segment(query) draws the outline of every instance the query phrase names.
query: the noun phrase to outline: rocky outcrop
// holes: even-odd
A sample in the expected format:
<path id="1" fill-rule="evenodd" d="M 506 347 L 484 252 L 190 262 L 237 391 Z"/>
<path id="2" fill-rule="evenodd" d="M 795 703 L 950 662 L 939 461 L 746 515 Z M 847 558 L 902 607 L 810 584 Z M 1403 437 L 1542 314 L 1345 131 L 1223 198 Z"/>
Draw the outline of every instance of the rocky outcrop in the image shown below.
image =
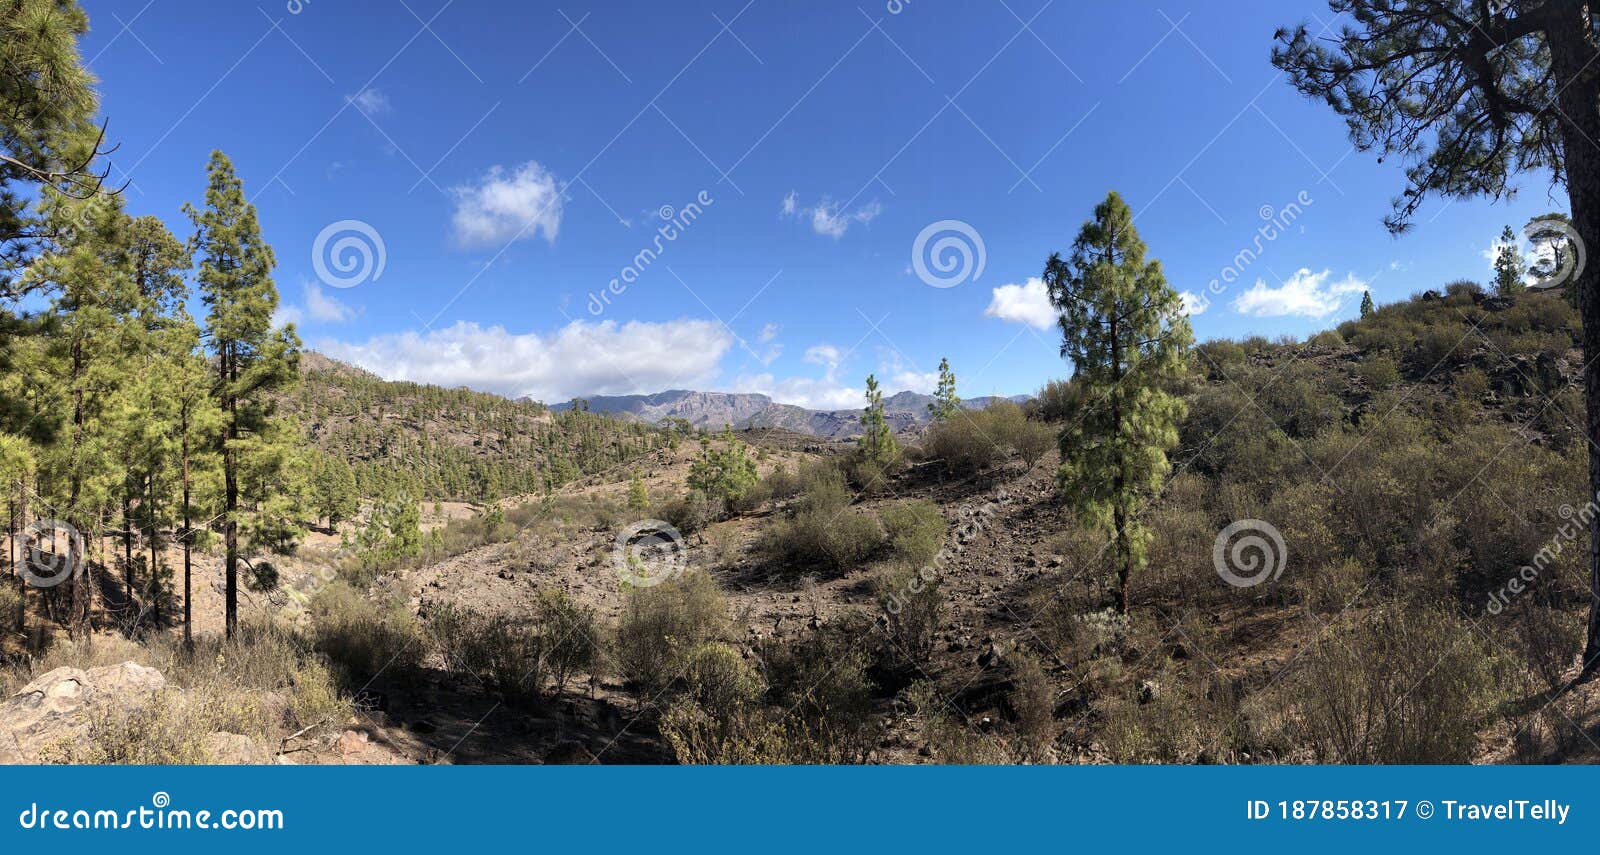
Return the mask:
<path id="1" fill-rule="evenodd" d="M 94 709 L 113 706 L 126 710 L 149 703 L 166 682 L 160 671 L 130 661 L 112 666 L 83 669 L 61 667 L 38 677 L 13 696 L 0 704 L 0 764 L 39 763 L 43 752 L 82 738 L 89 726 Z"/>

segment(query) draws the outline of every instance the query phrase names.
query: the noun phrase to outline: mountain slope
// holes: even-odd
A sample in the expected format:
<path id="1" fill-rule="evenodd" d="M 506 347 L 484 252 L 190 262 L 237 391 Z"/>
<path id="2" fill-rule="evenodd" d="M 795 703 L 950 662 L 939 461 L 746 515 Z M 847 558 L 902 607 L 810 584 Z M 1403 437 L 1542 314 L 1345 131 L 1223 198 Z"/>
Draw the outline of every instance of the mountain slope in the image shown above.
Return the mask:
<path id="1" fill-rule="evenodd" d="M 366 371 L 308 351 L 301 358 L 302 383 L 281 402 L 285 411 L 300 418 L 308 437 L 321 452 L 347 460 L 354 469 L 361 494 L 374 497 L 399 488 L 430 499 L 486 500 L 517 494 L 537 492 L 616 465 L 674 442 L 675 438 L 645 423 L 631 423 L 584 412 L 554 412 L 538 402 L 513 401 L 494 394 L 406 382 L 386 381 Z"/>
<path id="2" fill-rule="evenodd" d="M 683 390 L 670 390 L 648 395 L 600 396 L 583 399 L 588 411 L 653 424 L 669 419 L 683 419 L 698 428 L 716 430 L 728 425 L 736 429 L 780 428 L 823 438 L 846 438 L 860 434 L 860 409 L 824 411 L 775 402 L 768 396 L 756 393 L 702 392 Z M 885 416 L 896 432 L 914 432 L 930 421 L 928 406 L 933 400 L 932 396 L 904 391 L 884 399 Z M 979 409 L 1000 398 L 980 397 L 963 402 L 968 408 Z M 551 411 L 560 412 L 571 409 L 571 402 L 552 406 Z M 1025 401 L 1028 396 L 1012 396 L 1011 401 Z"/>

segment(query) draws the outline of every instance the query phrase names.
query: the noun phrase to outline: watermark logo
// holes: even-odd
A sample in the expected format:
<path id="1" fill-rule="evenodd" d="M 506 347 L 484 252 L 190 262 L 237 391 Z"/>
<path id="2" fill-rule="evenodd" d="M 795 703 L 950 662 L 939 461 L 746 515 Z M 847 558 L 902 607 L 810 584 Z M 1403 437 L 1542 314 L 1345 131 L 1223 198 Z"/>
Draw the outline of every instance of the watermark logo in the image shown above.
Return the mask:
<path id="1" fill-rule="evenodd" d="M 366 222 L 358 220 L 342 220 L 330 224 L 320 231 L 312 246 L 312 261 L 314 270 L 321 282 L 333 288 L 350 288 L 380 278 L 386 263 L 386 246 L 379 232 Z"/>
<path id="2" fill-rule="evenodd" d="M 651 587 L 680 575 L 687 566 L 687 551 L 681 534 L 674 526 L 662 520 L 646 519 L 632 524 L 618 533 L 614 544 L 612 557 L 614 568 L 625 584 L 637 588 Z"/>
<path id="3" fill-rule="evenodd" d="M 1536 259 L 1529 272 L 1531 279 L 1527 287 L 1533 290 L 1543 290 L 1559 287 L 1575 280 L 1587 264 L 1585 243 L 1569 223 L 1556 219 L 1535 219 L 1526 226 L 1525 234 L 1533 246 Z"/>
<path id="4" fill-rule="evenodd" d="M 986 264 L 986 246 L 981 236 L 973 226 L 961 220 L 941 220 L 928 225 L 915 237 L 911 253 L 912 269 L 923 283 L 936 288 L 949 288 L 980 278 Z"/>
<path id="5" fill-rule="evenodd" d="M 32 522 L 23 532 L 22 539 L 26 557 L 18 572 L 26 583 L 35 588 L 53 588 L 78 575 L 83 568 L 85 551 L 84 539 L 79 531 L 70 524 L 60 520 L 49 519 Z M 46 554 L 42 543 L 48 538 L 52 550 Z"/>
<path id="6" fill-rule="evenodd" d="M 1247 588 L 1281 577 L 1287 561 L 1287 550 L 1283 537 L 1276 527 L 1265 521 L 1254 519 L 1234 521 L 1219 533 L 1214 544 L 1213 556 L 1215 568 L 1223 580 L 1236 587 Z"/>

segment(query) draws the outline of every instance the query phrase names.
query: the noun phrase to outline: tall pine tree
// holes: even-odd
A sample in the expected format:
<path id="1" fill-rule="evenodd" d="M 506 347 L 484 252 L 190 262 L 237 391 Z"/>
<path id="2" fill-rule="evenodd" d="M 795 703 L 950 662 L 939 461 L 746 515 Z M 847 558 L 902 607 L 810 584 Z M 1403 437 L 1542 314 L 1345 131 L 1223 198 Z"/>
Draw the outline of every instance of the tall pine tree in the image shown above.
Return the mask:
<path id="1" fill-rule="evenodd" d="M 222 414 L 223 530 L 225 553 L 225 624 L 228 637 L 235 635 L 238 619 L 238 567 L 241 559 L 240 526 L 276 496 L 267 494 L 287 457 L 281 445 L 290 440 L 276 418 L 273 396 L 296 382 L 299 341 L 292 328 L 274 329 L 271 321 L 279 299 L 271 274 L 276 257 L 262 237 L 255 208 L 248 201 L 230 160 L 218 150 L 208 163 L 208 186 L 203 207 L 185 206 L 197 230 L 193 240 L 202 299 L 208 309 L 205 325 L 215 368 L 215 395 Z"/>
<path id="2" fill-rule="evenodd" d="M 1094 218 L 1083 225 L 1067 258 L 1052 253 L 1044 269 L 1044 280 L 1053 304 L 1060 311 L 1061 355 L 1071 362 L 1084 405 L 1059 436 L 1062 461 L 1058 480 L 1068 502 L 1089 522 L 1108 531 L 1117 568 L 1116 609 L 1127 613 L 1130 576 L 1143 565 L 1148 534 L 1137 516 L 1144 502 L 1158 491 L 1170 467 L 1165 453 L 1176 445 L 1185 405 L 1169 388 L 1183 373 L 1192 336 L 1178 293 L 1168 285 L 1158 261 L 1146 259 L 1146 248 L 1133 226 L 1131 210 L 1114 191 L 1094 209 Z"/>

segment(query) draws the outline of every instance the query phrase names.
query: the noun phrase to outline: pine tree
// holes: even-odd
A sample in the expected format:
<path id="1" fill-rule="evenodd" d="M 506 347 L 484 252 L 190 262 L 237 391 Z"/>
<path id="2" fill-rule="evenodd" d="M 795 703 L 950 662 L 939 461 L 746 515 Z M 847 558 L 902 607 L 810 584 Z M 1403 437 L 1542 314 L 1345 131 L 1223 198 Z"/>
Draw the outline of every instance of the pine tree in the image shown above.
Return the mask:
<path id="1" fill-rule="evenodd" d="M 1510 226 L 1506 224 L 1501 235 L 1494 263 L 1496 292 L 1501 296 L 1509 296 L 1520 293 L 1525 290 L 1524 277 L 1526 273 L 1526 267 L 1515 235 Z"/>
<path id="2" fill-rule="evenodd" d="M 883 395 L 874 374 L 866 378 L 865 405 L 860 420 L 864 434 L 858 439 L 854 455 L 858 479 L 866 489 L 893 472 L 900 462 L 900 449 L 884 414 Z"/>
<path id="3" fill-rule="evenodd" d="M 162 529 L 175 526 L 179 459 L 174 402 L 169 387 L 171 367 L 192 353 L 197 330 L 182 305 L 188 294 L 183 272 L 191 266 L 188 251 L 157 218 L 145 216 L 128 220 L 122 248 L 136 292 L 129 366 L 131 402 L 138 417 L 126 420 L 121 444 L 128 464 L 123 487 L 124 587 L 127 604 L 133 606 L 137 589 L 132 544 L 136 531 L 144 531 L 149 554 L 143 606 L 160 622 L 160 603 L 167 595 L 161 582 L 160 541 Z"/>
<path id="4" fill-rule="evenodd" d="M 202 349 L 200 328 L 185 313 L 170 334 L 177 340 L 172 348 L 176 355 L 168 367 L 167 388 L 170 400 L 179 474 L 178 514 L 181 527 L 178 532 L 183 558 L 183 619 L 185 648 L 192 648 L 192 553 L 198 539 L 205 532 L 196 530 L 195 518 L 206 515 L 217 503 L 221 490 L 220 453 L 223 417 L 213 393 L 215 374 Z"/>
<path id="5" fill-rule="evenodd" d="M 701 437 L 701 455 L 692 463 L 688 479 L 688 488 L 729 505 L 744 495 L 758 480 L 757 464 L 749 458 L 747 446 L 734 436 L 730 426 L 726 426 L 720 437 L 721 447 L 717 447 L 709 437 Z"/>
<path id="6" fill-rule="evenodd" d="M 1365 318 L 1372 314 L 1375 310 L 1375 308 L 1370 291 L 1364 291 L 1362 300 L 1360 304 L 1360 317 Z"/>
<path id="7" fill-rule="evenodd" d="M 83 200 L 100 194 L 103 175 L 90 169 L 95 157 L 102 153 L 101 134 L 93 120 L 97 106 L 92 77 L 78 54 L 77 41 L 88 29 L 88 18 L 73 0 L 12 0 L 0 5 L 0 115 L 6 116 L 0 143 L 0 275 L 0 298 L 14 298 L 46 283 L 18 277 L 40 250 L 40 244 L 58 236 L 62 223 L 30 204 L 48 192 Z"/>
<path id="8" fill-rule="evenodd" d="M 237 630 L 241 524 L 281 519 L 280 495 L 270 492 L 289 457 L 282 445 L 296 441 L 275 416 L 273 396 L 296 382 L 299 341 L 292 328 L 273 330 L 272 316 L 278 305 L 278 294 L 271 277 L 276 257 L 262 238 L 255 208 L 249 203 L 230 160 L 218 150 L 210 159 L 204 207 L 184 206 L 196 228 L 193 246 L 199 259 L 198 276 L 202 298 L 208 309 L 206 327 L 216 369 L 216 396 L 223 415 L 222 464 L 224 482 L 225 606 L 226 635 L 231 638 Z M 268 545 L 282 547 L 282 540 Z"/>
<path id="9" fill-rule="evenodd" d="M 40 481 L 52 512 L 81 533 L 86 548 L 99 543 L 108 509 L 127 479 L 118 444 L 131 413 L 129 360 L 140 338 L 136 330 L 137 291 L 124 252 L 128 218 L 122 213 L 120 197 L 97 197 L 80 201 L 47 189 L 43 203 L 57 239 L 24 273 L 24 281 L 56 294 L 50 309 L 48 333 L 42 342 L 41 385 L 55 400 L 42 399 L 34 403 L 39 417 L 56 419 L 53 441 L 42 449 Z M 66 566 L 77 568 L 70 581 L 69 627 L 76 636 L 88 633 L 96 584 L 94 563 L 85 555 L 69 555 Z"/>
<path id="10" fill-rule="evenodd" d="M 961 412 L 961 401 L 956 391 L 956 380 L 946 358 L 941 358 L 938 383 L 934 395 L 934 401 L 927 406 L 934 421 L 939 422 L 946 421 Z"/>
<path id="11" fill-rule="evenodd" d="M 627 506 L 629 510 L 642 512 L 648 510 L 650 504 L 648 491 L 645 484 L 637 471 L 634 471 L 629 480 Z"/>
<path id="12" fill-rule="evenodd" d="M 313 468 L 312 493 L 312 505 L 319 518 L 326 520 L 330 530 L 336 529 L 339 523 L 353 517 L 358 510 L 359 494 L 353 469 L 344 459 L 335 455 L 318 454 Z"/>
<path id="13" fill-rule="evenodd" d="M 1168 285 L 1158 261 L 1145 259 L 1146 248 L 1132 225 L 1132 211 L 1115 191 L 1095 208 L 1094 218 L 1083 225 L 1067 259 L 1052 253 L 1043 275 L 1053 304 L 1061 312 L 1062 354 L 1074 367 L 1073 379 L 1088 406 L 1060 434 L 1062 462 L 1058 480 L 1066 500 L 1090 523 L 1108 531 L 1118 571 L 1116 607 L 1126 614 L 1130 576 L 1143 565 L 1148 534 L 1137 516 L 1144 502 L 1159 489 L 1170 467 L 1165 453 L 1177 444 L 1179 423 L 1185 413 L 1184 403 L 1168 389 L 1183 373 L 1192 334 L 1178 293 Z"/>

